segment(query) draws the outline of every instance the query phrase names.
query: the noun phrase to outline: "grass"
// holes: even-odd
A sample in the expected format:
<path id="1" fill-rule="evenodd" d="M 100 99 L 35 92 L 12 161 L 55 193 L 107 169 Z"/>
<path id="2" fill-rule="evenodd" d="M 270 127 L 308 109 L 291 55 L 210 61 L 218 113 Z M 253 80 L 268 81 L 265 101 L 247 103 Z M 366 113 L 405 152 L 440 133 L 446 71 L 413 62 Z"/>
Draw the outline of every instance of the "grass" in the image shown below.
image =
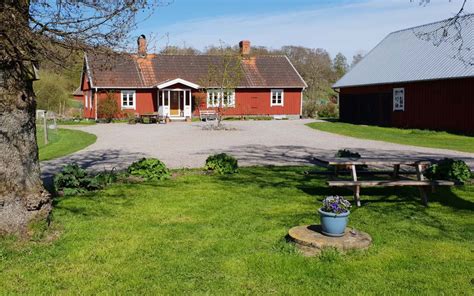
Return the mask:
<path id="1" fill-rule="evenodd" d="M 44 135 L 42 126 L 37 126 L 37 140 L 39 151 L 39 155 L 40 161 L 53 159 L 67 155 L 80 150 L 92 144 L 96 141 L 96 136 L 92 134 L 77 130 L 63 129 L 49 130 L 48 144 L 44 145 Z"/>
<path id="2" fill-rule="evenodd" d="M 76 120 L 72 120 L 73 119 L 69 120 L 59 120 L 57 124 L 60 125 L 94 125 L 97 123 L 93 120 L 82 119 Z"/>
<path id="3" fill-rule="evenodd" d="M 441 132 L 426 130 L 389 128 L 373 126 L 357 125 L 339 122 L 316 122 L 307 124 L 311 128 L 327 132 L 364 139 L 376 140 L 401 144 L 425 147 L 446 149 L 474 153 L 474 137 L 458 135 L 445 132 Z"/>
<path id="4" fill-rule="evenodd" d="M 367 251 L 352 252 L 344 255 L 329 249 L 317 258 L 302 257 L 284 237 L 290 227 L 317 222 L 316 207 L 325 195 L 350 192 L 328 189 L 322 176 L 307 176 L 302 173 L 309 167 L 264 167 L 259 168 L 242 168 L 237 175 L 223 177 L 203 174 L 198 171 L 180 171 L 179 175 L 161 183 L 119 184 L 90 195 L 56 199 L 50 229 L 33 241 L 25 242 L 9 237 L 0 240 L 0 285 L 4 294 L 274 294 L 307 295 L 390 294 L 421 295 L 440 294 L 463 295 L 472 291 L 474 230 L 474 187 L 470 186 L 441 190 L 433 197 L 429 208 L 420 205 L 418 192 L 415 188 L 393 189 L 363 189 L 363 207 L 352 210 L 349 226 L 371 233 L 374 245 Z"/>

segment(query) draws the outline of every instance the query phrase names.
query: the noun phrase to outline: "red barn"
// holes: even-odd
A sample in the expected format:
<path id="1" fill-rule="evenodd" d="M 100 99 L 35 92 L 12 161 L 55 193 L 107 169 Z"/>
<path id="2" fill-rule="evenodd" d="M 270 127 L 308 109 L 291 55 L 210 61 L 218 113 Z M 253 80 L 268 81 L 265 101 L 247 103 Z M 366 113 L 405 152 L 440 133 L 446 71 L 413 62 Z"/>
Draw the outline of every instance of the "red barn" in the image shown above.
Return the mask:
<path id="1" fill-rule="evenodd" d="M 164 115 L 171 119 L 182 120 L 199 114 L 199 110 L 215 109 L 222 98 L 225 108 L 224 116 L 281 116 L 289 118 L 299 118 L 302 113 L 302 93 L 307 85 L 286 56 L 275 55 L 263 56 L 250 56 L 250 41 L 240 41 L 240 68 L 242 72 L 240 81 L 234 89 L 221 94 L 216 87 L 205 88 L 200 85 L 209 75 L 210 68 L 221 64 L 223 57 L 216 55 L 170 55 L 146 54 L 146 38 L 142 35 L 138 40 L 138 54 L 122 54 L 110 56 L 85 54 L 81 89 L 83 93 L 84 117 L 98 119 L 97 102 L 111 95 L 115 98 L 122 112 L 116 116 L 124 116 L 128 113 L 139 114 L 157 112 L 160 107 Z"/>
<path id="2" fill-rule="evenodd" d="M 452 20 L 447 20 L 394 32 L 390 34 L 373 49 L 356 66 L 337 82 L 333 87 L 339 90 L 340 120 L 346 122 L 360 124 L 453 131 L 474 135 L 474 57 L 471 52 L 474 47 L 474 14 L 469 14 L 458 19 L 459 27 L 446 25 Z"/>

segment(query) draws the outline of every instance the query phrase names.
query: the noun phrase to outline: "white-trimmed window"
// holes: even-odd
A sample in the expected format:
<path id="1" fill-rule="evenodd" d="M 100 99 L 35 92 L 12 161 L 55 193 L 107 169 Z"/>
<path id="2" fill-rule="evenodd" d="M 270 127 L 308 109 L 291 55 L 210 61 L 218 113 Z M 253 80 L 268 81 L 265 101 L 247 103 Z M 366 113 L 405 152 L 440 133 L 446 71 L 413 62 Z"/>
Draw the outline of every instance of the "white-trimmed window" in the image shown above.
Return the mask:
<path id="1" fill-rule="evenodd" d="M 404 111 L 405 107 L 405 93 L 404 88 L 394 88 L 393 91 L 393 111 Z"/>
<path id="2" fill-rule="evenodd" d="M 221 92 L 220 90 L 216 89 L 211 89 L 207 90 L 207 106 L 208 108 L 215 107 L 219 107 L 220 105 L 221 99 L 222 101 L 222 106 L 225 107 L 235 107 L 235 91 L 233 90 L 229 90 Z"/>
<path id="3" fill-rule="evenodd" d="M 284 93 L 283 89 L 272 89 L 271 91 L 271 95 L 270 100 L 271 106 L 283 106 L 284 104 Z"/>
<path id="4" fill-rule="evenodd" d="M 136 95 L 135 91 L 128 90 L 126 91 L 121 91 L 121 108 L 124 109 L 135 109 L 136 107 Z"/>
<path id="5" fill-rule="evenodd" d="M 89 100 L 88 96 L 88 92 L 85 92 L 84 97 L 85 104 L 85 108 L 88 109 L 88 107 L 89 103 L 88 105 Z"/>

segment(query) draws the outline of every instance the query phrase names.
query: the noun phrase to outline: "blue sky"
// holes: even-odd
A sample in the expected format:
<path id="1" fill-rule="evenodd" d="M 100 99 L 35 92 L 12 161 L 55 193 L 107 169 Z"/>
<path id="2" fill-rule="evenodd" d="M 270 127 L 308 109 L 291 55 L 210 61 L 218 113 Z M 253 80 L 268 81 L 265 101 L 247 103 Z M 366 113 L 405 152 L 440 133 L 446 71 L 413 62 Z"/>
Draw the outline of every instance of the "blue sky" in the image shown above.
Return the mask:
<path id="1" fill-rule="evenodd" d="M 252 44 L 276 48 L 286 45 L 300 45 L 315 48 L 324 48 L 333 56 L 338 52 L 345 54 L 350 61 L 352 56 L 359 51 L 368 51 L 392 31 L 439 20 L 452 16 L 460 7 L 462 0 L 431 0 L 427 6 L 419 6 L 419 0 L 355 0 L 335 0 L 331 1 L 321 0 L 209 0 L 174 0 L 170 5 L 158 8 L 146 21 L 140 23 L 134 35 L 145 33 L 156 50 L 168 45 L 192 46 L 201 49 L 210 44 L 219 44 L 220 40 L 233 46 L 243 39 L 251 40 Z M 468 0 L 467 11 L 474 12 L 474 0 Z"/>

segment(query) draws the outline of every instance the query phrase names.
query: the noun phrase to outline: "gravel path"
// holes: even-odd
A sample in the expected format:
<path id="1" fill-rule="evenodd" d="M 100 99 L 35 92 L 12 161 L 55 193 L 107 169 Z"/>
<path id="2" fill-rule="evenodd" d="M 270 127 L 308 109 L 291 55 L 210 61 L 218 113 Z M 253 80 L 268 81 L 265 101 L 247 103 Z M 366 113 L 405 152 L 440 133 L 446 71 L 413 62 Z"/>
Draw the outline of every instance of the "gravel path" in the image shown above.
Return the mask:
<path id="1" fill-rule="evenodd" d="M 267 165 L 312 164 L 314 157 L 330 157 L 339 149 L 346 148 L 359 152 L 362 156 L 379 157 L 414 157 L 442 158 L 446 156 L 463 159 L 474 168 L 474 154 L 445 150 L 401 145 L 377 141 L 358 139 L 315 130 L 303 125 L 315 120 L 296 120 L 274 121 L 237 121 L 225 122 L 226 126 L 236 129 L 231 131 L 215 131 L 203 130 L 202 126 L 209 123 L 192 123 L 178 122 L 165 125 L 149 124 L 151 125 L 103 124 L 89 126 L 73 127 L 99 136 L 96 143 L 81 151 L 65 157 L 41 163 L 43 175 L 48 178 L 66 163 L 76 162 L 85 167 L 97 170 L 126 167 L 132 162 L 142 157 L 157 157 L 171 168 L 192 167 L 202 167 L 207 156 L 219 152 L 227 152 L 237 157 L 240 165 Z"/>

